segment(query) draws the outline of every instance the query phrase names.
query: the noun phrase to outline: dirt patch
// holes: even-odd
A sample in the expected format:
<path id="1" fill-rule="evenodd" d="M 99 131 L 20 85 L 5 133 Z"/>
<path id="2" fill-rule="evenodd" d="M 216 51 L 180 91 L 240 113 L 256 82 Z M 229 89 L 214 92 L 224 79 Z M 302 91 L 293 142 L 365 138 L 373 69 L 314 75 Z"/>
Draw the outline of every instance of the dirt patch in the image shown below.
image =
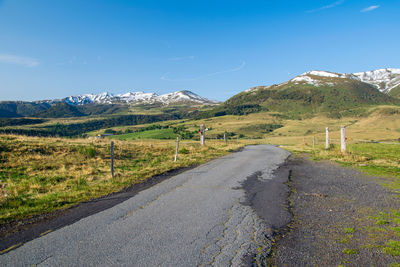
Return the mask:
<path id="1" fill-rule="evenodd" d="M 314 162 L 302 157 L 292 156 L 287 165 L 291 170 L 291 177 L 289 185 L 291 192 L 289 202 L 295 218 L 290 226 L 290 231 L 276 237 L 276 244 L 270 265 L 284 266 L 386 266 L 399 262 L 400 257 L 383 251 L 389 239 L 400 240 L 400 236 L 396 233 L 399 229 L 395 219 L 379 220 L 386 216 L 393 217 L 400 208 L 400 204 L 396 194 L 379 185 L 380 178 L 363 175 L 359 171 L 342 167 L 329 162 Z"/>

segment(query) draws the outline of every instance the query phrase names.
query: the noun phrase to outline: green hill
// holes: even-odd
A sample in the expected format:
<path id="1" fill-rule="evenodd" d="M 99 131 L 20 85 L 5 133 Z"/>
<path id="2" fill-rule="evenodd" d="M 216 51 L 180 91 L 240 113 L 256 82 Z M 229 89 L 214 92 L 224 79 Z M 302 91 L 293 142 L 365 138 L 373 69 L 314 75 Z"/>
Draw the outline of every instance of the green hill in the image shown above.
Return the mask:
<path id="1" fill-rule="evenodd" d="M 85 114 L 79 111 L 77 107 L 68 104 L 63 102 L 55 104 L 48 109 L 35 115 L 36 117 L 49 118 L 57 118 L 74 117 L 78 117 L 85 116 Z"/>
<path id="2" fill-rule="evenodd" d="M 331 117 L 340 117 L 346 115 L 349 110 L 360 109 L 368 105 L 389 104 L 395 104 L 400 102 L 396 99 L 379 91 L 372 85 L 350 78 L 345 78 L 327 77 L 307 74 L 298 79 L 293 79 L 280 85 L 264 86 L 255 87 L 240 93 L 229 99 L 221 105 L 206 113 L 201 114 L 200 117 L 207 117 L 227 115 L 238 115 L 251 113 L 261 111 L 275 111 L 283 113 L 289 116 L 300 116 L 306 114 L 326 113 Z"/>
<path id="3" fill-rule="evenodd" d="M 23 116 L 30 117 L 35 115 L 43 111 L 47 110 L 50 106 L 49 104 L 45 103 L 24 102 L 22 101 L 4 101 L 0 102 L 0 117 L 19 117 Z"/>

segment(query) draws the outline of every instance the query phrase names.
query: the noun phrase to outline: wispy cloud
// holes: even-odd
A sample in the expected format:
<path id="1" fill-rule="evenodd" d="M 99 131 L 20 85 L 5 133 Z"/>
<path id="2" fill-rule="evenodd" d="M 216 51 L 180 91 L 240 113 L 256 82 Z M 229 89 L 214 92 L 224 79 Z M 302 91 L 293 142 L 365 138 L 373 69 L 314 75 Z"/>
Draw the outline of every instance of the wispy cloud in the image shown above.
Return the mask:
<path id="1" fill-rule="evenodd" d="M 20 56 L 7 54 L 0 54 L 0 63 L 12 64 L 25 66 L 26 67 L 34 67 L 38 65 L 39 65 L 39 61 L 33 58 Z"/>
<path id="2" fill-rule="evenodd" d="M 361 12 L 369 12 L 374 10 L 380 7 L 379 5 L 375 5 L 368 7 L 361 10 Z"/>
<path id="3" fill-rule="evenodd" d="M 72 56 L 70 59 L 62 62 L 57 63 L 56 65 L 60 66 L 71 65 L 87 65 L 88 63 L 89 62 L 85 59 L 79 58 L 76 56 Z M 96 57 L 97 61 L 101 61 L 103 59 L 99 56 Z"/>
<path id="4" fill-rule="evenodd" d="M 195 56 L 186 56 L 184 57 L 176 57 L 168 58 L 169 61 L 175 61 L 190 60 L 194 60 L 195 58 Z"/>
<path id="5" fill-rule="evenodd" d="M 309 10 L 306 12 L 311 13 L 316 12 L 328 9 L 333 8 L 342 4 L 346 1 L 344 0 L 339 0 L 335 2 L 330 4 L 316 9 Z"/>
<path id="6" fill-rule="evenodd" d="M 239 66 L 231 69 L 215 72 L 199 76 L 191 78 L 177 79 L 173 79 L 168 77 L 168 74 L 170 73 L 165 73 L 164 75 L 160 77 L 161 80 L 175 82 L 179 82 L 194 81 L 202 79 L 208 77 L 222 74 L 227 73 L 239 71 L 245 67 L 246 63 L 244 60 Z"/>

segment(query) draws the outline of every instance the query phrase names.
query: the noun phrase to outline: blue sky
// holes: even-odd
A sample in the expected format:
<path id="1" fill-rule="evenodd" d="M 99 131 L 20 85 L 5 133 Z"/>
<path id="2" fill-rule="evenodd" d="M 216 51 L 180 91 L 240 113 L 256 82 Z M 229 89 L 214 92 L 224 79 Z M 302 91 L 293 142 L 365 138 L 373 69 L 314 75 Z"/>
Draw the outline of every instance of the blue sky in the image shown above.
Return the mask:
<path id="1" fill-rule="evenodd" d="M 186 89 L 211 99 L 224 100 L 252 86 L 280 83 L 304 72 L 314 69 L 341 72 L 356 72 L 388 67 L 400 68 L 400 0 L 326 0 L 304 1 L 265 0 L 261 1 L 241 0 L 158 0 L 105 1 L 97 0 L 32 0 L 28 1 L 0 0 L 0 100 L 33 100 L 59 98 L 71 95 L 102 92 L 123 93 L 130 91 L 155 92 L 159 94 Z"/>

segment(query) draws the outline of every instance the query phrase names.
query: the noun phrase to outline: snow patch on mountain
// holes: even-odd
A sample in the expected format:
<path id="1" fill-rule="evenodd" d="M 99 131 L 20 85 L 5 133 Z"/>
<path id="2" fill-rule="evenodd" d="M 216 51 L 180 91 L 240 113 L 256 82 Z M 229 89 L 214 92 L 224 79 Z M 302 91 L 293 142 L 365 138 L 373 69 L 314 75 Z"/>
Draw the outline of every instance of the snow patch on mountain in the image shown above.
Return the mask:
<path id="1" fill-rule="evenodd" d="M 180 91 L 166 94 L 162 95 L 156 97 L 156 101 L 157 101 L 168 104 L 172 103 L 190 101 L 188 102 L 206 103 L 217 103 L 219 102 L 209 100 L 198 95 L 192 92 L 188 91 L 184 90 L 186 91 Z"/>
<path id="2" fill-rule="evenodd" d="M 312 75 L 326 77 L 340 78 L 341 76 L 341 74 L 337 73 L 330 72 L 324 71 L 320 71 L 315 70 L 308 72 L 302 75 Z"/>
<path id="3" fill-rule="evenodd" d="M 140 91 L 138 92 L 127 92 L 129 93 L 114 95 L 116 96 L 114 97 L 119 99 L 119 101 L 128 103 L 135 102 L 153 102 L 154 100 L 157 96 L 155 93 L 145 93 Z"/>
<path id="4" fill-rule="evenodd" d="M 106 103 L 110 104 L 111 103 L 110 99 L 114 96 L 112 94 L 107 92 L 104 92 L 100 94 L 89 94 L 73 96 L 68 97 L 62 100 L 55 100 L 55 102 L 67 102 L 65 103 L 76 105 L 74 104 L 78 103 L 82 105 L 84 104 L 97 103 Z"/>
<path id="5" fill-rule="evenodd" d="M 394 88 L 400 85 L 400 69 L 386 68 L 384 69 L 380 69 L 371 71 L 354 73 L 355 77 L 356 76 L 362 81 L 373 85 L 383 92 L 388 93 Z"/>
<path id="6" fill-rule="evenodd" d="M 316 80 L 312 78 L 307 75 L 301 75 L 299 76 L 298 76 L 292 79 L 291 82 L 298 83 L 307 83 L 312 85 L 316 85 L 317 86 L 321 84 Z"/>
<path id="7" fill-rule="evenodd" d="M 290 80 L 290 82 L 297 83 L 295 84 L 301 83 L 305 83 L 316 86 L 319 86 L 323 84 L 327 85 L 331 85 L 332 83 L 320 78 L 320 77 L 325 78 L 348 78 L 347 76 L 343 74 L 330 72 L 326 71 L 313 70 L 302 74 Z M 316 75 L 319 78 L 315 78 Z"/>

